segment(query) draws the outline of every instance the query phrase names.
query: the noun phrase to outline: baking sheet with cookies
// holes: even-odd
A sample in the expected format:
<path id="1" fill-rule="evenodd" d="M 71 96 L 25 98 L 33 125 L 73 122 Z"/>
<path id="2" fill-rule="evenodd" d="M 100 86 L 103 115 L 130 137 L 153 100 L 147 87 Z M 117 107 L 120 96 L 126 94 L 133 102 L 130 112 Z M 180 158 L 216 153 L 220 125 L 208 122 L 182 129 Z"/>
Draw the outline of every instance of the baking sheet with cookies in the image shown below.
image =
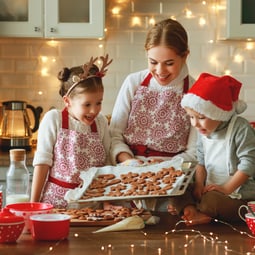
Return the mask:
<path id="1" fill-rule="evenodd" d="M 86 178 L 85 172 L 81 177 L 83 180 L 83 187 L 79 190 L 82 194 L 77 202 L 101 201 L 114 200 L 130 200 L 134 199 L 155 197 L 174 196 L 183 194 L 192 178 L 194 171 L 194 167 L 191 162 L 185 162 L 181 159 L 177 158 L 178 159 L 163 162 L 156 164 L 135 167 L 125 166 L 108 166 L 90 169 L 87 173 L 92 178 Z M 91 187 L 99 178 L 109 178 L 108 184 L 103 187 L 99 185 L 96 189 L 95 195 L 88 195 L 88 191 L 91 191 Z M 163 171 L 168 171 L 170 168 L 175 174 L 171 184 L 166 182 L 166 176 L 159 177 Z M 148 192 L 148 183 L 152 192 Z M 131 190 L 135 191 L 132 194 Z"/>

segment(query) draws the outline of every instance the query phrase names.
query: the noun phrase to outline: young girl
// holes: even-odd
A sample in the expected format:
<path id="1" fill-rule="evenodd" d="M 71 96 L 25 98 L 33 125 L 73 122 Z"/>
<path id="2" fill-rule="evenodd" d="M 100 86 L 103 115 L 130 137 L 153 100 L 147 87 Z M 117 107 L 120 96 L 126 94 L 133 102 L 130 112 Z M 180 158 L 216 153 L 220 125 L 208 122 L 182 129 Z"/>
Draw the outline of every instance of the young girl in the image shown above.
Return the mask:
<path id="1" fill-rule="evenodd" d="M 195 130 L 191 129 L 188 117 L 185 111 L 181 108 L 180 103 L 182 96 L 191 86 L 194 81 L 189 75 L 188 68 L 186 64 L 186 60 L 189 53 L 187 33 L 180 23 L 171 19 L 166 19 L 153 26 L 148 32 L 145 44 L 148 58 L 148 69 L 130 74 L 125 80 L 120 90 L 113 110 L 110 127 L 111 137 L 112 135 L 111 158 L 113 163 L 122 162 L 126 162 L 143 163 L 143 161 L 130 159 L 138 158 L 142 159 L 150 157 L 151 160 L 158 158 L 171 158 L 177 155 L 187 160 L 195 160 L 195 147 L 196 135 Z"/>
<path id="2" fill-rule="evenodd" d="M 100 70 L 95 64 L 97 58 L 91 58 L 89 62 L 83 66 L 68 68 L 64 68 L 58 73 L 58 78 L 61 82 L 60 94 L 63 98 L 66 107 L 61 111 L 57 110 L 52 110 L 46 113 L 39 127 L 37 150 L 33 161 L 34 169 L 31 196 L 31 202 L 39 201 L 51 203 L 57 208 L 64 208 L 68 205 L 64 198 L 65 193 L 70 189 L 74 189 L 80 185 L 79 172 L 95 166 L 104 166 L 107 162 L 110 143 L 110 138 L 107 120 L 100 112 L 103 98 L 104 89 L 102 79 L 107 70 L 106 67 L 113 61 L 108 59 L 108 55 L 99 58 L 102 60 L 102 66 Z"/>
<path id="3" fill-rule="evenodd" d="M 194 186 L 192 190 L 193 197 L 187 190 L 186 195 L 173 198 L 170 208 L 172 210 L 174 206 L 177 212 L 183 215 L 182 217 L 188 225 L 207 223 L 213 218 L 229 221 L 235 221 L 240 220 L 238 213 L 238 209 L 242 204 L 246 204 L 248 200 L 254 200 L 255 194 L 255 132 L 247 120 L 237 115 L 246 109 L 246 105 L 243 101 L 238 100 L 241 83 L 230 76 L 217 77 L 207 73 L 203 73 L 189 91 L 183 98 L 181 104 L 185 109 L 190 117 L 191 125 L 197 128 L 198 134 L 197 152 L 198 162 L 196 169 Z"/>

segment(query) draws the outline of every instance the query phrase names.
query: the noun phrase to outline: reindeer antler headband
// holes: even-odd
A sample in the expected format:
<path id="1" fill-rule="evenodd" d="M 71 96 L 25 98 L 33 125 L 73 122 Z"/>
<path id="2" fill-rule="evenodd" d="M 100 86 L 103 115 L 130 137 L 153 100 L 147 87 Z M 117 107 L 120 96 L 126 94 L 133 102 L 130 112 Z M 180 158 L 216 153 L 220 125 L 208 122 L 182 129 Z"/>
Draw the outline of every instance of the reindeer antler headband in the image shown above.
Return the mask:
<path id="1" fill-rule="evenodd" d="M 100 77 L 100 78 L 104 77 L 108 69 L 105 68 L 110 65 L 114 59 L 108 60 L 109 57 L 108 54 L 104 57 L 105 56 L 100 56 L 100 58 L 102 61 L 102 65 L 99 71 L 94 74 L 89 75 L 89 72 L 91 68 L 92 68 L 94 64 L 98 59 L 98 57 L 95 58 L 91 57 L 89 62 L 88 63 L 83 65 L 82 67 L 84 72 L 79 75 L 74 75 L 72 78 L 73 84 L 68 90 L 66 94 L 67 97 L 75 87 L 81 82 L 87 79 L 94 77 Z"/>

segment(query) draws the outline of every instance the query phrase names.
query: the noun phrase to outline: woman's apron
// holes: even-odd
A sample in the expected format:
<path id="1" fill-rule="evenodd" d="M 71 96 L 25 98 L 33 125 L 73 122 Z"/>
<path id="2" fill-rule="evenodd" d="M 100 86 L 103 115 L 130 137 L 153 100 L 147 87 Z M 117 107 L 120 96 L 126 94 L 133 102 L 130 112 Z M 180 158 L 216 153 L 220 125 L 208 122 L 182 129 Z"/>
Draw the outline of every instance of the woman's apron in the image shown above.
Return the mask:
<path id="1" fill-rule="evenodd" d="M 81 171 L 87 170 L 88 168 L 98 166 L 103 166 L 106 158 L 104 147 L 97 131 L 97 127 L 95 121 L 91 126 L 91 132 L 83 133 L 68 129 L 69 126 L 68 121 L 68 112 L 66 108 L 62 112 L 62 127 L 58 134 L 56 143 L 54 148 L 53 165 L 50 170 L 49 176 L 44 191 L 42 199 L 43 202 L 47 202 L 53 204 L 55 208 L 63 208 L 67 207 L 67 203 L 64 199 L 65 194 L 69 189 L 73 189 L 79 186 L 81 181 L 79 177 Z"/>
<path id="2" fill-rule="evenodd" d="M 225 137 L 221 139 L 210 139 L 203 135 L 202 140 L 204 150 L 204 154 L 205 166 L 207 173 L 207 177 L 206 184 L 214 184 L 221 185 L 227 182 L 231 178 L 234 173 L 235 169 L 230 169 L 229 164 L 230 155 L 229 151 L 230 147 L 229 143 L 233 128 L 234 124 L 236 120 L 237 116 L 235 114 L 230 121 Z M 239 197 L 236 191 L 229 195 L 236 198 Z"/>
<path id="3" fill-rule="evenodd" d="M 182 108 L 180 103 L 184 93 L 188 92 L 189 86 L 189 80 L 188 75 L 184 80 L 183 93 L 178 93 L 170 89 L 163 91 L 153 91 L 148 88 L 152 75 L 148 74 L 144 80 L 138 88 L 133 100 L 127 128 L 124 133 L 124 137 L 130 148 L 136 156 L 152 157 L 156 156 L 163 157 L 172 157 L 186 150 L 190 129 L 190 120 L 185 110 Z M 137 200 L 133 201 L 138 208 L 145 208 L 150 210 L 154 210 L 158 199 L 152 198 L 147 199 Z"/>
<path id="4" fill-rule="evenodd" d="M 127 128 L 124 133 L 124 137 L 131 150 L 133 151 L 134 155 L 147 157 L 152 156 L 163 156 L 172 157 L 186 150 L 186 148 L 190 130 L 190 121 L 187 114 L 180 104 L 183 94 L 171 90 L 172 89 L 161 91 L 153 91 L 148 88 L 149 83 L 153 75 L 149 74 L 147 76 L 138 88 L 133 100 Z M 183 93 L 187 92 L 189 88 L 189 80 L 187 75 L 184 81 Z"/>

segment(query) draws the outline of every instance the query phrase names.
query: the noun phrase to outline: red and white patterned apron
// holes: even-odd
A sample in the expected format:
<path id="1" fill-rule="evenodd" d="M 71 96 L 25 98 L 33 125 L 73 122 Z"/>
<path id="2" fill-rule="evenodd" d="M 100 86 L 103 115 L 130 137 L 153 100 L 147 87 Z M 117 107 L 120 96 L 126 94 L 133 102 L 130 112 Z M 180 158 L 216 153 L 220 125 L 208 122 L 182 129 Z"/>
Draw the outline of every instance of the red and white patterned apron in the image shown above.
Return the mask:
<path id="1" fill-rule="evenodd" d="M 177 93 L 171 90 L 159 91 L 151 91 L 148 87 L 152 75 L 148 74 L 137 90 L 132 103 L 131 110 L 128 122 L 128 126 L 124 133 L 124 137 L 127 143 L 135 155 L 143 156 L 147 157 L 152 156 L 167 156 L 172 157 L 184 151 L 186 148 L 190 130 L 190 121 L 186 111 L 182 108 L 180 103 L 183 95 L 182 93 Z M 188 75 L 184 80 L 183 94 L 187 92 L 189 87 Z"/>
<path id="2" fill-rule="evenodd" d="M 66 108 L 62 112 L 62 127 L 57 137 L 57 141 L 54 150 L 53 166 L 50 171 L 48 181 L 45 187 L 42 199 L 42 201 L 53 204 L 55 208 L 63 208 L 67 207 L 67 203 L 64 199 L 65 193 L 70 189 L 74 189 L 80 185 L 80 171 L 83 171 L 91 167 L 100 166 L 104 166 L 106 155 L 104 147 L 97 131 L 96 123 L 94 122 L 91 126 L 91 131 L 85 134 L 72 130 L 68 130 L 68 112 Z"/>

